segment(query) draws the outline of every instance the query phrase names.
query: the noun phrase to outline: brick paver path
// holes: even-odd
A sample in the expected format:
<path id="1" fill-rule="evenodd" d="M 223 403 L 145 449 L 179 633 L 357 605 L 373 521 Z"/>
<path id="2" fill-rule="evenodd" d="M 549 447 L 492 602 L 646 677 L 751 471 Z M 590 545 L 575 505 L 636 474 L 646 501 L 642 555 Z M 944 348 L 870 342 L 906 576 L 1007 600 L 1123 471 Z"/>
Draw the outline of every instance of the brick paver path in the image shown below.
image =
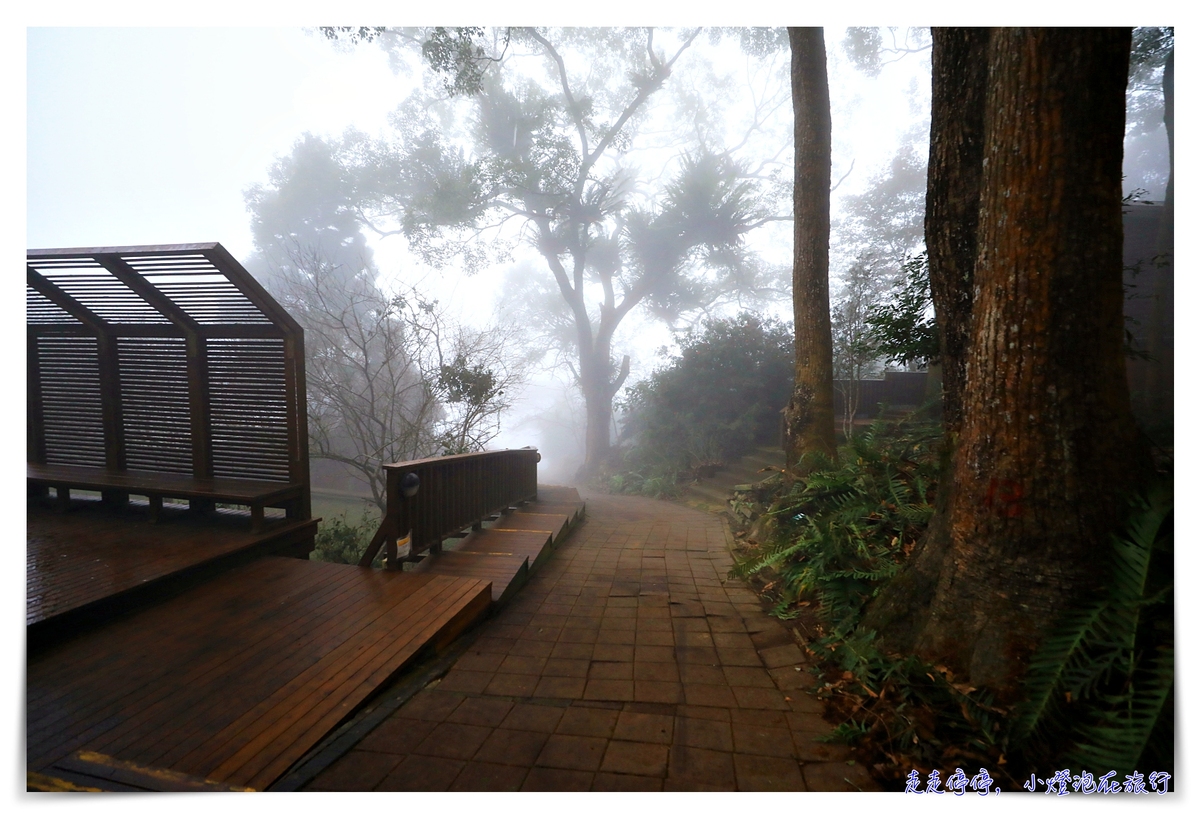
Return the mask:
<path id="1" fill-rule="evenodd" d="M 850 764 L 845 747 L 816 740 L 831 728 L 821 717 L 822 704 L 799 689 L 813 678 L 802 670 L 804 658 L 783 625 L 763 612 L 755 594 L 740 581 L 726 578 L 732 562 L 723 524 L 711 514 L 645 498 L 598 495 L 587 497 L 587 517 L 439 682 L 414 697 L 309 784 L 312 790 L 832 790 L 877 789 L 860 765 Z"/>

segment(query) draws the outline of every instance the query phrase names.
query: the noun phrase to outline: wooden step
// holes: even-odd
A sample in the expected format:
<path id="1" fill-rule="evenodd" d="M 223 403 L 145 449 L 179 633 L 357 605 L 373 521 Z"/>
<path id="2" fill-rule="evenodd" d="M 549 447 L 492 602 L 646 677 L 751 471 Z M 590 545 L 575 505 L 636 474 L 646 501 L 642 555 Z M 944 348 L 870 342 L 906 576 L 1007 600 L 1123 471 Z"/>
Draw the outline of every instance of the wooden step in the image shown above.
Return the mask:
<path id="1" fill-rule="evenodd" d="M 458 550 L 448 551 L 427 557 L 404 573 L 412 575 L 428 575 L 479 580 L 491 583 L 491 601 L 498 604 L 505 602 L 526 582 L 529 570 L 529 560 L 528 556 L 509 553 L 465 553 Z"/>
<path id="2" fill-rule="evenodd" d="M 28 773 L 28 789 L 42 791 L 89 791 L 112 792 L 128 791 L 173 792 L 253 792 L 251 788 L 239 787 L 170 770 L 121 760 L 104 754 L 87 751 L 77 751 L 51 766 L 47 773 Z"/>

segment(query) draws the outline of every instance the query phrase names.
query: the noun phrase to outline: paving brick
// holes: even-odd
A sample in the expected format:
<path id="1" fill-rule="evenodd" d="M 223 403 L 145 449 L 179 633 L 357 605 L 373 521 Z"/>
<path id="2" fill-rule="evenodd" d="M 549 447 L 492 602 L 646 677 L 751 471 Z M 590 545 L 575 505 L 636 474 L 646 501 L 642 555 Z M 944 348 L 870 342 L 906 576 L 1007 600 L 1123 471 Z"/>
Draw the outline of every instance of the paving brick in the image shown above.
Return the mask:
<path id="1" fill-rule="evenodd" d="M 785 701 L 783 694 L 773 687 L 769 688 L 755 687 L 733 686 L 732 689 L 736 698 L 738 706 L 744 708 L 789 710 L 789 703 Z"/>
<path id="2" fill-rule="evenodd" d="M 614 740 L 609 742 L 600 769 L 605 772 L 626 773 L 636 775 L 660 777 L 665 776 L 668 757 L 668 746 L 646 742 Z"/>
<path id="3" fill-rule="evenodd" d="M 547 661 L 545 657 L 534 656 L 510 655 L 505 658 L 496 672 L 499 673 L 535 675 L 540 674 Z"/>
<path id="4" fill-rule="evenodd" d="M 586 677 L 591 663 L 587 658 L 564 659 L 549 658 L 540 672 L 542 676 Z"/>
<path id="5" fill-rule="evenodd" d="M 677 644 L 680 634 L 691 632 L 698 632 L 709 633 L 707 620 L 702 618 L 676 618 L 672 620 L 672 628 L 677 636 Z"/>
<path id="6" fill-rule="evenodd" d="M 743 632 L 717 632 L 713 634 L 713 645 L 719 648 L 731 648 L 754 649 L 754 644 L 749 635 Z"/>
<path id="7" fill-rule="evenodd" d="M 500 725 L 500 728 L 524 730 L 549 733 L 554 731 L 558 725 L 566 709 L 561 707 L 533 704 L 517 702 Z"/>
<path id="8" fill-rule="evenodd" d="M 474 760 L 528 767 L 533 766 L 550 735 L 546 733 L 498 728 L 491 733 L 474 756 Z"/>
<path id="9" fill-rule="evenodd" d="M 762 649 L 759 653 L 764 665 L 769 668 L 794 667 L 805 661 L 805 656 L 795 644 L 786 644 Z"/>
<path id="10" fill-rule="evenodd" d="M 556 729 L 557 733 L 581 736 L 608 738 L 612 736 L 620 711 L 591 707 L 573 706 L 566 709 Z"/>
<path id="11" fill-rule="evenodd" d="M 435 725 L 435 721 L 404 718 L 395 713 L 374 729 L 358 744 L 357 748 L 370 751 L 388 752 L 398 754 L 408 754 L 425 738 Z"/>
<path id="12" fill-rule="evenodd" d="M 523 640 L 514 645 L 509 652 L 511 655 L 541 657 L 546 658 L 550 656 L 554 648 L 556 643 L 549 641 Z"/>
<path id="13" fill-rule="evenodd" d="M 312 789 L 331 791 L 351 792 L 370 791 L 377 785 L 403 760 L 404 756 L 383 752 L 372 752 L 352 750 L 320 773 L 311 784 Z"/>
<path id="14" fill-rule="evenodd" d="M 734 723 L 732 727 L 735 751 L 744 754 L 793 758 L 795 754 L 790 731 L 785 728 L 763 727 L 754 725 Z"/>
<path id="15" fill-rule="evenodd" d="M 586 685 L 586 679 L 582 677 L 566 677 L 545 676 L 540 677 L 532 694 L 536 698 L 559 699 L 577 699 L 582 696 Z"/>
<path id="16" fill-rule="evenodd" d="M 572 643 L 593 644 L 598 640 L 600 628 L 596 627 L 589 628 L 563 628 L 557 640 L 566 643 Z"/>
<path id="17" fill-rule="evenodd" d="M 762 687 L 776 690 L 774 682 L 770 675 L 763 668 L 736 666 L 727 666 L 723 668 L 726 681 L 730 686 L 755 687 Z"/>
<path id="18" fill-rule="evenodd" d="M 679 682 L 679 673 L 678 666 L 672 661 L 657 662 L 639 661 L 635 658 L 633 666 L 633 677 L 635 681 L 641 680 L 646 681 Z"/>
<path id="19" fill-rule="evenodd" d="M 492 791 L 518 791 L 529 771 L 529 767 L 517 767 L 496 763 L 473 761 L 466 764 L 449 789 L 453 791 L 473 792 Z"/>
<path id="20" fill-rule="evenodd" d="M 675 745 L 728 752 L 732 752 L 734 748 L 731 724 L 725 721 L 701 718 L 693 718 L 676 716 L 673 737 Z"/>
<path id="21" fill-rule="evenodd" d="M 620 713 L 612 738 L 629 741 L 668 744 L 671 743 L 674 730 L 674 718 L 669 715 L 660 715 L 626 710 Z"/>
<path id="22" fill-rule="evenodd" d="M 636 645 L 633 649 L 632 660 L 636 663 L 675 663 L 675 651 L 673 647 L 667 646 L 641 645 Z"/>
<path id="23" fill-rule="evenodd" d="M 490 636 L 503 638 L 521 638 L 529 625 L 511 624 L 497 624 L 488 630 Z"/>
<path id="24" fill-rule="evenodd" d="M 484 691 L 487 695 L 496 696 L 528 697 L 533 695 L 541 676 L 529 674 L 516 674 L 496 673 Z"/>
<path id="25" fill-rule="evenodd" d="M 632 679 L 633 662 L 616 662 L 592 661 L 588 673 L 589 679 L 611 679 L 628 680 Z"/>
<path id="26" fill-rule="evenodd" d="M 786 729 L 790 729 L 786 711 L 765 710 L 742 708 L 730 709 L 730 715 L 732 723 Z"/>
<path id="27" fill-rule="evenodd" d="M 720 663 L 725 666 L 737 666 L 762 668 L 762 662 L 757 651 L 752 649 L 732 648 L 716 648 Z"/>
<path id="28" fill-rule="evenodd" d="M 639 616 L 636 622 L 636 628 L 638 631 L 655 632 L 668 632 L 672 631 L 672 619 L 665 617 L 649 617 Z"/>
<path id="29" fill-rule="evenodd" d="M 589 790 L 594 777 L 593 772 L 538 767 L 534 767 L 528 774 L 522 786 L 522 791 L 548 792 L 549 791 L 584 792 Z"/>
<path id="30" fill-rule="evenodd" d="M 658 791 L 662 789 L 663 782 L 661 778 L 606 772 L 600 772 L 595 774 L 591 788 L 592 791 Z"/>
<path id="31" fill-rule="evenodd" d="M 786 720 L 791 730 L 798 732 L 827 733 L 833 729 L 836 723 L 826 721 L 821 714 L 808 712 L 793 712 L 786 713 Z"/>
<path id="32" fill-rule="evenodd" d="M 699 648 L 710 652 L 714 646 L 714 636 L 707 629 L 703 630 L 691 630 L 677 629 L 675 633 L 675 643 L 678 648 Z"/>
<path id="33" fill-rule="evenodd" d="M 640 627 L 636 630 L 635 639 L 635 645 L 660 646 L 673 646 L 675 643 L 674 633 L 669 629 L 663 630 L 645 630 Z"/>
<path id="34" fill-rule="evenodd" d="M 626 645 L 598 644 L 592 652 L 593 661 L 600 662 L 630 662 L 634 661 L 634 645 L 630 644 Z"/>
<path id="35" fill-rule="evenodd" d="M 760 650 L 778 646 L 795 645 L 794 638 L 790 632 L 782 628 L 771 628 L 771 629 L 755 631 L 751 629 L 749 634 L 755 647 Z M 747 618 L 748 628 L 753 627 L 749 624 L 755 620 Z"/>
<path id="36" fill-rule="evenodd" d="M 688 684 L 726 685 L 728 683 L 722 668 L 705 664 L 678 664 L 680 678 L 683 683 Z"/>
<path id="37" fill-rule="evenodd" d="M 689 790 L 699 783 L 718 789 L 736 789 L 737 781 L 732 752 L 681 745 L 671 746 L 667 775 L 668 781 L 674 782 L 672 789 L 687 782 Z"/>
<path id="38" fill-rule="evenodd" d="M 594 772 L 598 769 L 603 758 L 608 743 L 607 739 L 595 737 L 554 734 L 549 737 L 537 759 L 537 766 L 588 771 Z"/>
<path id="39" fill-rule="evenodd" d="M 449 788 L 465 765 L 465 761 L 438 757 L 418 756 L 409 756 L 396 767 L 374 790 L 379 791 L 443 791 Z"/>
<path id="40" fill-rule="evenodd" d="M 506 654 L 494 653 L 484 653 L 472 651 L 464 654 L 454 664 L 455 669 L 488 672 L 494 672 L 505 658 Z"/>
<path id="41" fill-rule="evenodd" d="M 848 765 L 844 762 L 834 762 L 830 763 L 822 763 L 804 764 L 803 773 L 809 790 L 814 791 L 839 792 L 870 791 L 879 791 L 879 787 L 861 765 Z"/>
<path id="42" fill-rule="evenodd" d="M 807 791 L 805 779 L 796 760 L 775 757 L 748 755 L 735 753 L 733 757 L 739 789 L 745 791 Z"/>
<path id="43" fill-rule="evenodd" d="M 699 664 L 713 666 L 719 664 L 719 658 L 716 649 L 709 647 L 676 647 L 676 661 L 680 664 Z"/>
<path id="44" fill-rule="evenodd" d="M 627 630 L 607 630 L 603 629 L 598 632 L 595 642 L 598 644 L 608 644 L 632 646 L 635 642 L 635 632 L 633 629 Z"/>
<path id="45" fill-rule="evenodd" d="M 488 636 L 480 636 L 473 645 L 473 649 L 485 653 L 498 653 L 507 655 L 516 643 L 516 639 L 506 638 L 500 638 Z"/>
<path id="46" fill-rule="evenodd" d="M 801 691 L 813 689 L 814 684 L 814 677 L 803 669 L 790 666 L 775 668 L 768 671 L 778 689 L 785 691 Z"/>
<path id="47" fill-rule="evenodd" d="M 592 658 L 594 646 L 589 644 L 557 642 L 554 646 L 550 655 L 550 659 L 587 660 Z"/>
<path id="48" fill-rule="evenodd" d="M 489 672 L 462 670 L 453 667 L 440 682 L 439 689 L 443 691 L 451 691 L 466 694 L 475 694 L 482 693 L 491 681 L 494 674 Z"/>
<path id="49" fill-rule="evenodd" d="M 495 727 L 501 723 L 512 707 L 512 702 L 501 699 L 496 699 L 484 697 L 468 697 L 445 721 L 456 723 L 471 724 L 480 726 Z"/>
<path id="50" fill-rule="evenodd" d="M 417 746 L 414 756 L 434 756 L 453 759 L 469 760 L 476 754 L 488 736 L 492 732 L 491 728 L 473 725 L 445 723 L 436 726 L 424 740 Z"/>
<path id="51" fill-rule="evenodd" d="M 737 707 L 737 702 L 732 691 L 727 685 L 693 684 L 685 682 L 683 686 L 685 704 L 715 707 Z"/>
<path id="52" fill-rule="evenodd" d="M 399 712 L 400 717 L 434 721 L 441 721 L 460 705 L 466 696 L 444 689 L 444 681 L 435 689 L 426 689 L 417 694 L 402 707 Z"/>
<path id="53" fill-rule="evenodd" d="M 675 704 L 683 701 L 682 685 L 676 682 L 671 682 L 644 680 L 634 680 L 634 701 L 645 702 L 653 702 Z"/>
<path id="54" fill-rule="evenodd" d="M 795 757 L 804 762 L 823 762 L 844 761 L 850 759 L 852 752 L 847 745 L 821 740 L 830 737 L 829 731 L 815 733 L 811 732 L 792 732 L 793 743 L 796 749 Z"/>
<path id="55" fill-rule="evenodd" d="M 634 697 L 633 680 L 611 679 L 597 679 L 593 678 L 588 680 L 583 697 L 586 700 L 623 701 L 631 701 Z"/>

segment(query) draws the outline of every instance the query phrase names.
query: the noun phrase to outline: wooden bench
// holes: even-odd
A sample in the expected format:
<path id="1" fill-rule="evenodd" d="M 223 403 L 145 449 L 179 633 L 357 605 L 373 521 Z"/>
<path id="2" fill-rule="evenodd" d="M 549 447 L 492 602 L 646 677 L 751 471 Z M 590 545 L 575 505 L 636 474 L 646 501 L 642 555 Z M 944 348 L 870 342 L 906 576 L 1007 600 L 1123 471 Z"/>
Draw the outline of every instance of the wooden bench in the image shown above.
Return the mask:
<path id="1" fill-rule="evenodd" d="M 304 485 L 237 478 L 200 478 L 180 474 L 27 463 L 27 483 L 32 488 L 54 488 L 63 507 L 69 503 L 71 489 L 146 496 L 149 501 L 152 519 L 157 519 L 161 511 L 163 497 L 211 503 L 220 502 L 248 506 L 251 511 L 251 527 L 254 532 L 261 531 L 264 519 L 264 507 L 285 507 L 293 517 L 291 504 L 303 497 Z"/>

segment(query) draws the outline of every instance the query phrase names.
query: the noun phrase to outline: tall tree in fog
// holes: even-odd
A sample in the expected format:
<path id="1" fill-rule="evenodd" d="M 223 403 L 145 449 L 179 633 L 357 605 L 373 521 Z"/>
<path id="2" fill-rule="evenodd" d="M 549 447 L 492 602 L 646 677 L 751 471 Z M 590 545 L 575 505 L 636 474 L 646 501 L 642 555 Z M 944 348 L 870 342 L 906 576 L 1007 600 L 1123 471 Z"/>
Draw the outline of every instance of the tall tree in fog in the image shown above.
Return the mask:
<path id="1" fill-rule="evenodd" d="M 1130 44 L 1130 29 L 996 29 L 985 49 L 970 32 L 941 32 L 935 39 L 930 231 L 931 248 L 947 236 L 949 258 L 970 257 L 964 250 L 974 234 L 973 293 L 966 333 L 957 435 L 930 535 L 908 569 L 878 598 L 863 626 L 878 630 L 889 647 L 943 662 L 975 685 L 989 685 L 1008 697 L 1029 656 L 1057 616 L 1095 591 L 1104 577 L 1097 560 L 1124 511 L 1124 500 L 1148 473 L 1146 455 L 1138 446 L 1124 371 L 1120 197 L 1124 96 Z M 968 115 L 983 53 L 986 57 L 982 151 L 972 150 L 970 135 L 942 137 L 948 123 L 943 106 L 957 93 L 968 97 L 959 113 Z M 972 174 L 978 174 L 978 209 L 968 203 L 934 207 L 940 185 L 970 193 Z M 977 228 L 953 232 L 977 217 Z"/>
<path id="2" fill-rule="evenodd" d="M 256 252 L 247 265 L 305 329 L 310 449 L 314 457 L 340 464 L 346 472 L 366 485 L 381 512 L 386 503 L 382 464 L 447 453 L 478 450 L 499 432 L 498 417 L 523 374 L 521 363 L 512 353 L 511 333 L 496 327 L 475 329 L 458 324 L 435 302 L 410 289 L 387 293 L 378 283 L 379 273 L 354 207 L 353 189 L 332 145 L 308 134 L 269 173 L 270 184 L 247 191 Z"/>
<path id="3" fill-rule="evenodd" d="M 391 45 L 425 39 L 424 53 L 445 80 L 444 90 L 471 95 L 438 99 L 428 89 L 407 101 L 397 113 L 395 141 L 349 136 L 341 145 L 341 162 L 354 190 L 354 212 L 381 235 L 402 234 L 429 263 L 481 265 L 492 248 L 487 229 L 519 225 L 521 238 L 537 250 L 573 325 L 574 371 L 587 408 L 585 473 L 596 471 L 609 456 L 613 398 L 628 376 L 630 360 L 613 349 L 615 332 L 627 314 L 641 306 L 666 319 L 703 308 L 731 289 L 751 287 L 755 269 L 742 243 L 745 234 L 768 219 L 752 169 L 721 146 L 718 131 L 706 124 L 704 110 L 679 107 L 667 131 L 674 141 L 664 162 L 662 145 L 639 145 L 639 127 L 700 32 L 597 29 L 576 30 L 506 29 L 491 36 L 479 29 L 437 30 L 424 35 L 396 34 Z M 391 33 L 369 32 L 387 47 Z"/>
<path id="4" fill-rule="evenodd" d="M 795 375 L 792 395 L 785 410 L 785 452 L 789 467 L 801 466 L 803 456 L 811 452 L 833 457 L 836 451 L 833 405 L 833 353 L 829 301 L 829 248 L 831 160 L 831 121 L 824 38 L 821 28 L 788 28 L 792 59 L 791 75 L 795 129 L 794 242 L 793 291 L 795 342 Z"/>

